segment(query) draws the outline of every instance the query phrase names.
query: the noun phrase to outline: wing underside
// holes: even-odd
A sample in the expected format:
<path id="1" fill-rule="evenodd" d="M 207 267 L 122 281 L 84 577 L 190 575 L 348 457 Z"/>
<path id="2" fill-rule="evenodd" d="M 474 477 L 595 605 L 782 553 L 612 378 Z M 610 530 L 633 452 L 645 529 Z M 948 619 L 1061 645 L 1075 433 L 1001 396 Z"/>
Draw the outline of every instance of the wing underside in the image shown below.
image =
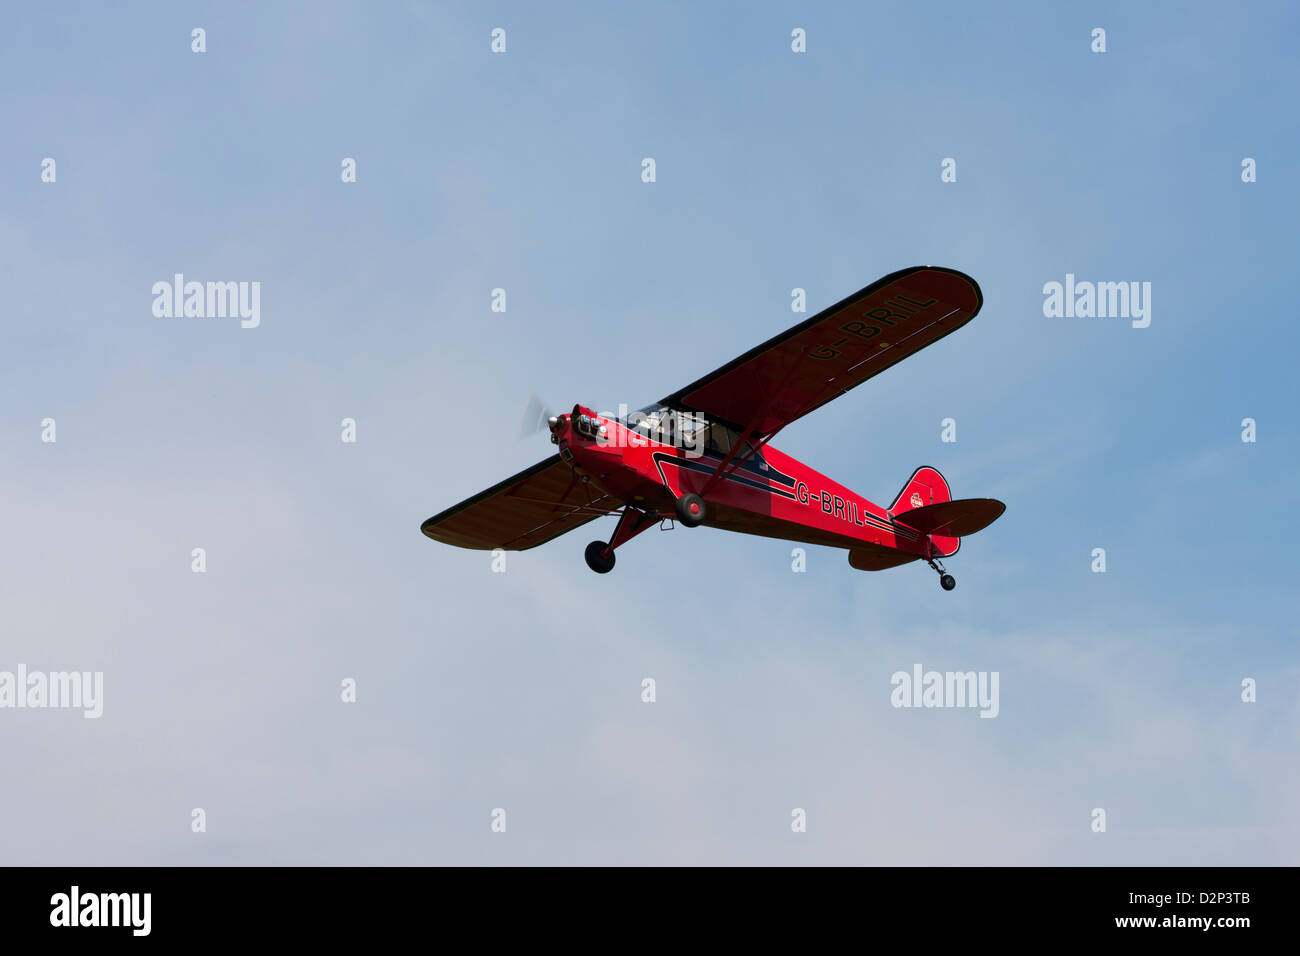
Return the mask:
<path id="1" fill-rule="evenodd" d="M 571 467 L 555 455 L 447 510 L 426 520 L 421 526 L 422 532 L 431 539 L 465 548 L 488 550 L 527 550 L 610 512 L 620 504 L 608 497 L 589 492 L 588 486 L 578 481 Z"/>
<path id="2" fill-rule="evenodd" d="M 959 328 L 979 312 L 983 295 L 974 279 L 954 270 L 928 266 L 905 269 L 885 277 L 817 315 L 766 342 L 662 401 L 664 406 L 707 415 L 753 437 L 767 436 Z"/>

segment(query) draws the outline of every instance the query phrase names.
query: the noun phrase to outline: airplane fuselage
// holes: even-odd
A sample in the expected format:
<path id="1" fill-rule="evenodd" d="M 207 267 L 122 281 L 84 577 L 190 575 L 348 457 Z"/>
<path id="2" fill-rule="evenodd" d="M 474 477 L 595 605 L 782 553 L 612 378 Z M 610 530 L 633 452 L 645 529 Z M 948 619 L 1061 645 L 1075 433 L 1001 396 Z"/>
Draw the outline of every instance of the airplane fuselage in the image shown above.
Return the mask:
<path id="1" fill-rule="evenodd" d="M 580 406 L 573 414 L 558 417 L 551 434 L 561 457 L 603 492 L 632 508 L 663 516 L 673 516 L 675 498 L 692 492 L 708 502 L 706 526 L 792 541 L 850 549 L 874 545 L 924 557 L 928 553 L 949 554 L 956 550 L 958 539 L 920 533 L 895 522 L 889 511 L 768 444 L 752 453 L 747 445 L 735 453 L 719 475 L 719 468 L 728 456 L 716 447 L 691 447 L 689 443 L 665 442 L 632 429 L 617 419 L 601 417 Z M 574 425 L 579 414 L 587 418 L 581 431 Z"/>

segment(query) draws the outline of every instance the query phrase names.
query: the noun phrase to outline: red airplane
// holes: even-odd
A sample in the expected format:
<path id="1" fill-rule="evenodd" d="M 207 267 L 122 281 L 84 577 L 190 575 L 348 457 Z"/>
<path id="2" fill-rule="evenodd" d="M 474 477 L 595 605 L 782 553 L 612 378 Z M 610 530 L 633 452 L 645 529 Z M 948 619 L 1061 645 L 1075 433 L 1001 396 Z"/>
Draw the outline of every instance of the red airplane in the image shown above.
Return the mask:
<path id="1" fill-rule="evenodd" d="M 946 480 L 934 467 L 917 468 L 887 509 L 880 507 L 768 445 L 773 436 L 789 424 L 964 325 L 980 311 L 983 296 L 977 282 L 958 271 L 936 267 L 912 267 L 887 276 L 660 401 L 628 416 L 599 415 L 580 405 L 547 421 L 558 453 L 422 523 L 421 531 L 434 540 L 470 549 L 528 550 L 603 515 L 619 516 L 610 540 L 589 543 L 584 557 L 593 571 L 607 574 L 615 565 L 615 550 L 652 525 L 707 526 L 761 536 L 847 549 L 852 568 L 876 571 L 923 559 L 938 573 L 945 591 L 956 586 L 941 562 L 957 552 L 961 538 L 986 528 L 1005 511 L 1004 503 L 988 498 L 953 500 Z"/>

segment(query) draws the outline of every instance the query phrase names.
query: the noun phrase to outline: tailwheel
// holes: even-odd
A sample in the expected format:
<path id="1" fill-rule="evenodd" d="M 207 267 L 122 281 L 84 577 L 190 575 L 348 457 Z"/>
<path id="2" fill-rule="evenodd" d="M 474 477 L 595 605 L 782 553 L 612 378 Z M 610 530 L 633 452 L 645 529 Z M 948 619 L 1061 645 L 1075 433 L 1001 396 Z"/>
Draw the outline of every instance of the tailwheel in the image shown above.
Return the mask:
<path id="1" fill-rule="evenodd" d="M 703 523 L 707 513 L 704 500 L 698 495 L 693 493 L 688 493 L 676 498 L 675 509 L 678 520 L 687 527 L 696 527 Z"/>
<path id="2" fill-rule="evenodd" d="M 612 570 L 615 565 L 615 553 L 604 541 L 593 541 L 585 548 L 585 560 L 591 570 L 597 573 L 604 574 Z"/>
<path id="3" fill-rule="evenodd" d="M 954 589 L 956 585 L 955 579 L 951 574 L 947 573 L 942 563 L 936 559 L 930 558 L 926 558 L 927 563 L 940 575 L 940 583 L 942 588 L 946 591 L 950 591 Z"/>

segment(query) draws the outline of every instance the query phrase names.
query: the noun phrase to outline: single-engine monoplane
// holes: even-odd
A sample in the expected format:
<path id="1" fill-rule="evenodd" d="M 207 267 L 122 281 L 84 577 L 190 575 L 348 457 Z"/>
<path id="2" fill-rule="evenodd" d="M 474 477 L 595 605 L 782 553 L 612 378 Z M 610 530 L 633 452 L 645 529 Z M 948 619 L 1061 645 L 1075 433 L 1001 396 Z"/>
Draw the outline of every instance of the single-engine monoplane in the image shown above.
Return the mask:
<path id="1" fill-rule="evenodd" d="M 434 540 L 466 548 L 526 551 L 604 515 L 619 518 L 609 539 L 588 544 L 585 559 L 591 570 L 605 574 L 614 568 L 616 549 L 652 526 L 700 526 L 845 549 L 852 568 L 874 571 L 922 560 L 935 570 L 945 591 L 956 586 L 942 562 L 957 552 L 962 539 L 988 526 L 1004 512 L 1005 504 L 992 498 L 953 499 L 947 481 L 934 467 L 917 467 L 887 507 L 880 507 L 768 444 L 782 428 L 967 324 L 982 307 L 982 292 L 973 278 L 955 270 L 929 266 L 904 269 L 885 277 L 650 406 L 625 415 L 601 415 L 579 404 L 566 414 L 550 416 L 547 424 L 558 453 L 422 523 L 421 531 Z"/>

